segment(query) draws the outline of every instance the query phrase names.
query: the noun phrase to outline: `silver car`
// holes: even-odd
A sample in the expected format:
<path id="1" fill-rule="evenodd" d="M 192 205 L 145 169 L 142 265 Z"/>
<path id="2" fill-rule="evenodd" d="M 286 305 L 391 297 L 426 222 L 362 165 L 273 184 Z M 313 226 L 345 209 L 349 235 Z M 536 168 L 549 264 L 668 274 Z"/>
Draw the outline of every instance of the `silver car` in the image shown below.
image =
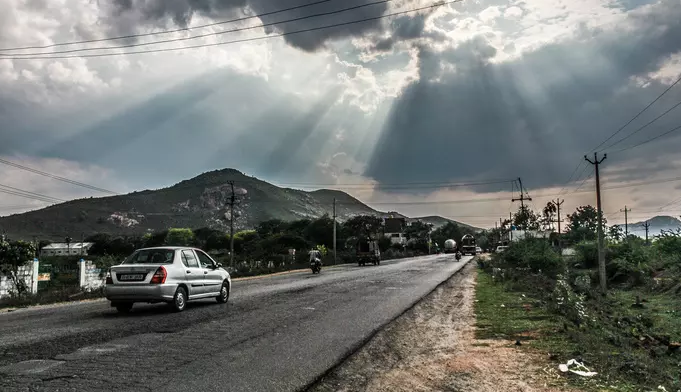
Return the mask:
<path id="1" fill-rule="evenodd" d="M 209 298 L 215 298 L 219 304 L 228 302 L 231 289 L 231 279 L 229 273 L 202 250 L 189 247 L 156 247 L 137 250 L 121 264 L 111 267 L 106 277 L 105 296 L 119 312 L 129 312 L 135 302 L 144 302 L 151 303 L 166 302 L 177 312 L 184 310 L 188 301 Z"/>

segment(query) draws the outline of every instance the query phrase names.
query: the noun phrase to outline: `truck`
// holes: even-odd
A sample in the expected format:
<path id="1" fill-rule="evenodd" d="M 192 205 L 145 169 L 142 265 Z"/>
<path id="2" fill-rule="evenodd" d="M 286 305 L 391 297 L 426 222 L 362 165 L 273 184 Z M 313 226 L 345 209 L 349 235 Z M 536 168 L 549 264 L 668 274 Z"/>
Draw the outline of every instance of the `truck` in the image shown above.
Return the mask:
<path id="1" fill-rule="evenodd" d="M 461 250 L 462 254 L 469 254 L 473 256 L 477 255 L 476 254 L 476 247 L 477 249 L 475 237 L 469 234 L 464 234 L 466 235 L 462 236 L 461 243 Z"/>
<path id="2" fill-rule="evenodd" d="M 359 266 L 363 266 L 367 264 L 380 265 L 380 250 L 378 245 L 378 241 L 373 240 L 369 238 L 362 238 L 357 243 L 356 254 L 356 258 Z"/>
<path id="3" fill-rule="evenodd" d="M 456 242 L 452 239 L 447 239 L 444 243 L 444 250 L 446 254 L 449 253 L 455 253 L 457 249 L 457 245 Z"/>

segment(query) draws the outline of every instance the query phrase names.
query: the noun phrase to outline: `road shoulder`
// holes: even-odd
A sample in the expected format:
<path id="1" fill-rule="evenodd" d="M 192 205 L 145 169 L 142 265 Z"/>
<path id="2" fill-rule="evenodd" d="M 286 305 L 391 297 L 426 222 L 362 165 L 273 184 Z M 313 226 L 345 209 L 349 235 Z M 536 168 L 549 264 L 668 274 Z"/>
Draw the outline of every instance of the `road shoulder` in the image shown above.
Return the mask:
<path id="1" fill-rule="evenodd" d="M 314 391 L 440 391 L 444 390 L 495 391 L 519 390 L 526 391 L 561 391 L 562 386 L 557 374 L 539 353 L 518 348 L 508 341 L 476 339 L 475 288 L 477 273 L 474 262 L 469 264 L 419 303 L 380 332 L 366 345 L 309 390 Z"/>

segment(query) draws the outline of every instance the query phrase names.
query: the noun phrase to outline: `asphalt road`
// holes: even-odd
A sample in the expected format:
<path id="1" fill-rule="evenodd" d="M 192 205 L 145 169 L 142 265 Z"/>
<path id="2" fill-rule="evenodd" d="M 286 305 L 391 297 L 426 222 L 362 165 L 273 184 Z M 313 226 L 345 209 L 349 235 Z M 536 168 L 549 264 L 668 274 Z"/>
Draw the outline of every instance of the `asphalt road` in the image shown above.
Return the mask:
<path id="1" fill-rule="evenodd" d="M 258 391 L 295 391 L 304 389 L 362 345 L 378 329 L 402 313 L 461 268 L 471 257 L 465 257 L 458 263 L 449 254 L 383 262 L 380 266 L 342 266 L 326 268 L 319 275 L 303 272 L 234 282 L 230 302 L 221 306 L 212 301 L 192 302 L 183 313 L 171 313 L 162 305 L 137 304 L 130 315 L 120 315 L 105 301 L 100 301 L 21 310 L 0 315 L 0 383 L 2 391 Z"/>

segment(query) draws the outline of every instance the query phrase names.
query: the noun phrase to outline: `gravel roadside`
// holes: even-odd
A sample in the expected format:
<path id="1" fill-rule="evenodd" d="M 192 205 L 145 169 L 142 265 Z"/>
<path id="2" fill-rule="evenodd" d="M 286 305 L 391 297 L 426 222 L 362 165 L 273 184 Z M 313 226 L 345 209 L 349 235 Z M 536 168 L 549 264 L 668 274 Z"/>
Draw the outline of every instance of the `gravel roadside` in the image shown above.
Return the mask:
<path id="1" fill-rule="evenodd" d="M 466 267 L 413 308 L 375 336 L 371 341 L 309 390 L 314 392 L 349 391 L 477 391 L 485 392 L 508 391 L 562 391 L 546 385 L 555 380 L 555 373 L 547 368 L 546 360 L 540 354 L 514 348 L 513 342 L 493 340 L 476 340 L 475 335 L 475 285 L 477 273 L 475 263 L 469 263 Z"/>

